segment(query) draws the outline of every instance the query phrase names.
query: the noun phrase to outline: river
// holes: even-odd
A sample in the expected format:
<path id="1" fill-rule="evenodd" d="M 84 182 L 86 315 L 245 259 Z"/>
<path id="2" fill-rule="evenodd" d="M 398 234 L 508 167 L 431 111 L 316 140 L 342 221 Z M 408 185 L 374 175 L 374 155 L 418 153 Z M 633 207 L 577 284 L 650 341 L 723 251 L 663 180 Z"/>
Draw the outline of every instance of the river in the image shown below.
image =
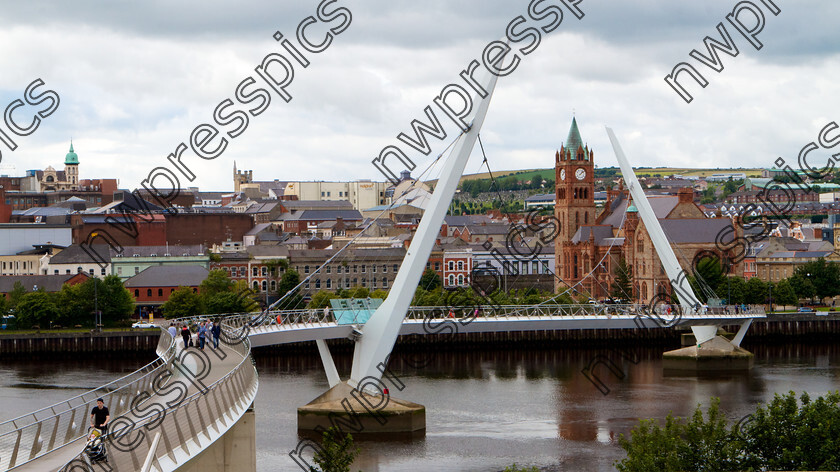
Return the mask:
<path id="1" fill-rule="evenodd" d="M 563 349 L 488 349 L 478 352 L 434 352 L 426 354 L 395 355 L 390 367 L 405 386 L 402 391 L 391 387 L 391 395 L 427 406 L 427 431 L 422 439 L 356 440 L 362 451 L 353 471 L 455 471 L 496 472 L 513 463 L 538 466 L 545 471 L 614 471 L 613 463 L 624 455 L 616 440 L 621 433 L 627 434 L 640 418 L 690 414 L 698 403 L 708 405 L 711 396 L 720 397 L 722 410 L 734 421 L 753 411 L 756 405 L 789 390 L 819 395 L 840 387 L 840 346 L 824 344 L 744 345 L 756 355 L 755 369 L 745 374 L 702 376 L 664 376 L 660 358 L 663 348 L 653 347 L 617 350 Z M 260 384 L 256 405 L 257 459 L 259 472 L 300 470 L 288 456 L 299 440 L 296 430 L 296 407 L 307 403 L 328 388 L 318 355 L 256 353 Z M 0 364 L 0 417 L 4 420 L 62 399 L 131 371 L 151 359 L 61 359 L 53 360 L 26 360 L 4 359 Z M 594 371 L 603 382 L 602 392 L 580 371 L 597 357 L 614 361 L 624 379 L 609 373 L 603 365 Z M 336 363 L 343 376 L 350 370 L 351 355 L 336 355 Z"/>

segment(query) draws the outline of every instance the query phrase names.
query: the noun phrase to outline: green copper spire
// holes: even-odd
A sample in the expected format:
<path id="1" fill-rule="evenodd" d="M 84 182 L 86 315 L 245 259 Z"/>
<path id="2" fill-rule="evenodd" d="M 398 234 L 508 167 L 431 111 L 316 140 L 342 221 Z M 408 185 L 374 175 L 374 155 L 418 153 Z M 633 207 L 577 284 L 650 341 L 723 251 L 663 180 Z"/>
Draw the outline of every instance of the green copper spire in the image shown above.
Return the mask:
<path id="1" fill-rule="evenodd" d="M 71 139 L 71 143 L 69 151 L 66 155 L 65 161 L 65 165 L 78 165 L 79 163 L 77 154 L 74 151 L 73 145 Z"/>
<path id="2" fill-rule="evenodd" d="M 569 133 L 565 143 L 566 150 L 570 150 L 573 156 L 575 156 L 577 149 L 582 145 L 582 141 L 575 118 L 573 116 L 573 119 Z"/>

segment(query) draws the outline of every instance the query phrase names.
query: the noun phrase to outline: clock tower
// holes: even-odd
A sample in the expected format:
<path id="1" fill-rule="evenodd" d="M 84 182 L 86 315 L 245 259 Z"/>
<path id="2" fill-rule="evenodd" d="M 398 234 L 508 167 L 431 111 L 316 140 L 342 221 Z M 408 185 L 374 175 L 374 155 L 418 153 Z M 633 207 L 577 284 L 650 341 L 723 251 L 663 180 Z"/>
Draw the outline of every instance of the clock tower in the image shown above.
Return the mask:
<path id="1" fill-rule="evenodd" d="M 594 180 L 594 171 L 593 152 L 582 142 L 575 117 L 573 119 L 567 139 L 555 156 L 555 216 L 559 220 L 561 228 L 555 242 L 557 249 L 555 254 L 561 254 L 560 245 L 564 242 L 570 241 L 582 225 L 595 225 Z"/>

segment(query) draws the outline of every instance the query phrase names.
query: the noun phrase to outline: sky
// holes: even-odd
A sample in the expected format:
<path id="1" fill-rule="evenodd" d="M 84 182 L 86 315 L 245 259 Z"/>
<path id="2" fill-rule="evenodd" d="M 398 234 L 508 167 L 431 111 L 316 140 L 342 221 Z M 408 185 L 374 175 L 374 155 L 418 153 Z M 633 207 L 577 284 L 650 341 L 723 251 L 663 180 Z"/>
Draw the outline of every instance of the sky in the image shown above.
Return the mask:
<path id="1" fill-rule="evenodd" d="M 667 0 L 604 1 L 584 0 L 578 4 L 585 16 L 579 20 L 564 8 L 564 20 L 507 76 L 499 79 L 481 135 L 492 171 L 553 167 L 555 150 L 565 141 L 573 115 L 577 118 L 583 140 L 593 149 L 597 166 L 617 166 L 604 126 L 613 127 L 634 166 L 707 167 L 770 167 L 779 156 L 795 165 L 799 153 L 828 123 L 839 119 L 840 2 L 825 0 L 773 0 L 781 11 L 776 17 L 758 0 L 765 17 L 764 30 L 756 36 L 764 46 L 758 51 L 725 19 L 738 2 L 734 0 L 694 2 Z M 80 160 L 80 178 L 119 178 L 121 188 L 136 188 L 154 167 L 169 165 L 166 157 L 202 123 L 213 123 L 214 110 L 271 53 L 288 54 L 272 36 L 278 31 L 293 40 L 299 23 L 319 9 L 318 0 L 225 1 L 0 1 L 0 108 L 24 97 L 25 88 L 37 78 L 46 83 L 35 92 L 55 91 L 61 99 L 58 108 L 28 136 L 11 135 L 19 147 L 14 152 L 0 142 L 0 173 L 22 175 L 27 169 L 62 168 L 71 137 Z M 231 191 L 233 165 L 253 171 L 255 180 L 385 180 L 370 161 L 401 132 L 410 132 L 410 121 L 424 118 L 423 110 L 491 42 L 502 37 L 512 19 L 529 11 L 528 0 L 407 1 L 403 0 L 337 0 L 325 9 L 346 8 L 353 15 L 348 27 L 321 53 L 307 53 L 309 67 L 296 66 L 288 104 L 274 93 L 266 111 L 249 119 L 249 126 L 217 158 L 204 160 L 187 150 L 182 159 L 196 177 L 179 183 L 206 191 Z M 720 53 L 723 70 L 717 72 L 688 56 L 694 48 L 708 56 L 702 40 L 707 36 L 722 40 L 716 26 L 722 22 L 740 53 L 735 57 Z M 680 76 L 695 99 L 687 104 L 663 79 L 684 60 L 696 67 L 710 83 L 705 89 Z M 410 153 L 418 175 L 456 136 L 449 122 L 447 140 L 434 140 L 431 157 Z M 47 106 L 47 102 L 14 110 L 22 123 Z M 474 151 L 466 173 L 484 171 L 480 151 Z M 309 29 L 314 38 L 326 35 L 322 22 Z M 812 153 L 813 162 L 823 162 L 828 150 Z M 549 7 L 555 0 L 538 3 L 537 8 Z M 548 23 L 528 20 L 528 26 Z"/>

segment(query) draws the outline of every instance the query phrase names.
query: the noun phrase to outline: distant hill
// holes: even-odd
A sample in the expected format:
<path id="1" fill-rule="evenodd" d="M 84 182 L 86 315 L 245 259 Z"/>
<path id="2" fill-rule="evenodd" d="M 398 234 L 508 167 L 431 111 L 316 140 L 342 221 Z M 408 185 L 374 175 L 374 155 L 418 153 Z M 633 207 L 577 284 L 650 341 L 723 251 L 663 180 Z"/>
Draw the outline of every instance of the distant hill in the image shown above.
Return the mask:
<path id="1" fill-rule="evenodd" d="M 760 177 L 763 169 L 745 168 L 721 169 L 696 168 L 638 167 L 636 173 L 638 177 L 650 177 L 658 175 L 664 178 L 674 174 L 690 176 L 706 177 L 716 173 L 739 172 L 743 172 L 749 177 Z M 530 180 L 534 175 L 539 174 L 545 179 L 553 179 L 554 175 L 554 168 L 546 168 L 544 169 L 516 170 L 493 172 L 493 177 L 498 178 L 511 175 L 515 175 L 522 180 Z M 490 179 L 490 174 L 486 172 L 482 173 L 468 174 L 461 177 L 460 182 L 468 180 L 473 180 Z M 621 170 L 616 167 L 598 167 L 596 170 L 596 177 L 603 171 L 615 170 L 619 175 Z M 438 181 L 436 179 L 425 182 L 429 184 L 434 184 Z"/>

